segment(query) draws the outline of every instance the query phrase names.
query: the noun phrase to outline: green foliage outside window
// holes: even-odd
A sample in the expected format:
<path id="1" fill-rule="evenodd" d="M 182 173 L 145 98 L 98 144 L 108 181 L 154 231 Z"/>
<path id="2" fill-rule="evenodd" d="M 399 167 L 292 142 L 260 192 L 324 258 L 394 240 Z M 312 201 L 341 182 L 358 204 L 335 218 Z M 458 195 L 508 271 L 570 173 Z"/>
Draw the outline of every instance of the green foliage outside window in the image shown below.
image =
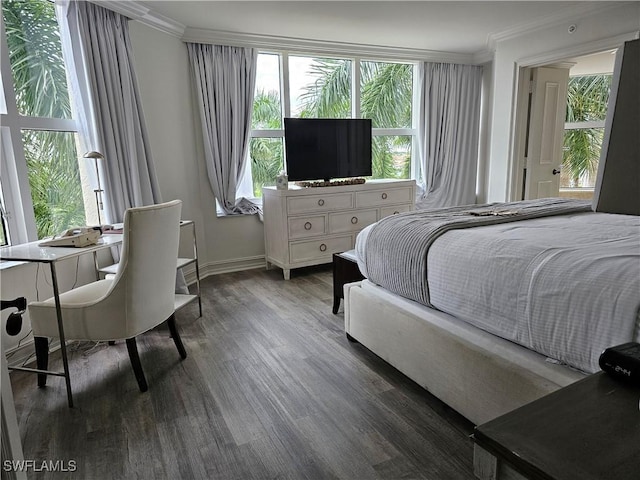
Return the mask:
<path id="1" fill-rule="evenodd" d="M 351 79 L 352 61 L 316 58 L 309 67 L 308 76 L 316 80 L 304 86 L 304 91 L 300 97 L 302 107 L 300 118 L 351 118 Z"/>
<path id="2" fill-rule="evenodd" d="M 576 122 L 603 121 L 606 116 L 612 76 L 610 75 L 573 76 L 569 79 L 567 101 L 566 122 Z M 604 131 L 604 128 L 579 128 L 565 130 L 563 156 L 563 165 L 564 175 L 568 176 L 571 187 L 580 186 L 580 179 L 585 175 L 594 175 L 597 170 Z"/>
<path id="3" fill-rule="evenodd" d="M 28 175 L 36 223 L 38 238 L 42 238 L 56 234 L 69 227 L 86 224 L 81 182 L 79 177 L 75 138 L 75 133 L 25 130 L 23 134 L 23 140 L 28 170 Z"/>
<path id="4" fill-rule="evenodd" d="M 19 113 L 24 116 L 66 119 L 71 118 L 71 110 L 58 26 L 53 2 L 42 0 L 2 0 L 2 8 L 17 105 Z M 63 132 L 23 130 L 24 149 L 37 229 L 39 238 L 52 235 L 67 227 L 86 223 L 74 133 Z"/>

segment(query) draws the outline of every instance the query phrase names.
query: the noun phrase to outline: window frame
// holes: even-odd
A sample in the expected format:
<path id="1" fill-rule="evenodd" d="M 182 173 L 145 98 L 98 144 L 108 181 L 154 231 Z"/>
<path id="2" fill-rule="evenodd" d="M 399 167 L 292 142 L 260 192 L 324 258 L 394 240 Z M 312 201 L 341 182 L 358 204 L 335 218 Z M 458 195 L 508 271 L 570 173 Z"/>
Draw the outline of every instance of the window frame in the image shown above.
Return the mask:
<path id="1" fill-rule="evenodd" d="M 22 130 L 48 131 L 70 133 L 78 133 L 77 123 L 75 119 L 52 118 L 33 116 L 23 116 L 18 111 L 9 54 L 8 42 L 4 20 L 4 16 L 0 14 L 0 83 L 2 87 L 1 93 L 7 113 L 0 113 L 0 152 L 2 156 L 0 168 L 0 178 L 5 208 L 7 232 L 7 241 L 9 245 L 25 243 L 38 239 L 35 216 L 34 212 L 22 134 Z"/>

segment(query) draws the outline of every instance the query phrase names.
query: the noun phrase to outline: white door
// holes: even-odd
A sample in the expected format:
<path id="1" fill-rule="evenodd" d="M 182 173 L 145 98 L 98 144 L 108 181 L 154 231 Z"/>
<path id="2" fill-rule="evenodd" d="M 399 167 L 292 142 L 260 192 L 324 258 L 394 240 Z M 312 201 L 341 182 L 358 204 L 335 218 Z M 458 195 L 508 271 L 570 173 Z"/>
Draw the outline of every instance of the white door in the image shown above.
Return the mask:
<path id="1" fill-rule="evenodd" d="M 532 69 L 532 82 L 526 145 L 526 166 L 524 199 L 555 197 L 559 196 L 560 172 L 562 161 L 562 153 L 569 72 L 569 68 L 540 67 Z"/>

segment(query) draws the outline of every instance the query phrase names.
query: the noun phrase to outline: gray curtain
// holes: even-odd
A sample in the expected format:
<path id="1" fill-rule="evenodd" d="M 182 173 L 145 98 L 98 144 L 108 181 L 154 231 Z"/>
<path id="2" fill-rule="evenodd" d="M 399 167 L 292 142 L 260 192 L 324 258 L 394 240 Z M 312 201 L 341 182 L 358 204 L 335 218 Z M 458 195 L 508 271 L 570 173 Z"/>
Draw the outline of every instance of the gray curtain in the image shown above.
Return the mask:
<path id="1" fill-rule="evenodd" d="M 74 116 L 78 120 L 80 142 L 83 151 L 96 150 L 102 153 L 106 159 L 100 163 L 105 185 L 105 218 L 108 223 L 123 222 L 125 209 L 154 204 L 162 201 L 150 148 L 135 71 L 127 18 L 117 13 L 88 2 L 62 1 L 57 3 L 57 13 L 61 30 L 62 43 L 73 98 Z M 176 292 L 189 293 L 181 269 L 176 276 Z M 113 252 L 114 260 L 118 260 L 118 252 Z"/>
<path id="2" fill-rule="evenodd" d="M 242 177 L 246 163 L 256 77 L 257 57 L 257 49 L 203 44 L 187 43 L 188 50 L 195 86 L 202 127 L 205 160 L 209 179 L 215 197 L 226 214 L 258 213 L 258 208 L 246 199 L 236 200 L 237 187 Z"/>
<path id="3" fill-rule="evenodd" d="M 123 221 L 124 211 L 129 208 L 162 202 L 150 149 L 135 72 L 127 18 L 119 14 L 91 3 L 71 1 L 58 4 L 66 62 L 74 70 L 71 76 L 72 90 L 85 150 L 96 150 L 102 153 L 105 159 L 101 166 L 104 171 L 106 220 L 111 223 Z"/>
<path id="4" fill-rule="evenodd" d="M 421 70 L 420 85 L 421 89 L 419 137 L 419 151 L 422 175 L 421 194 L 417 201 L 417 208 L 436 208 L 472 204 L 476 201 L 476 185 L 482 76 L 482 67 L 467 65 L 434 63 L 426 62 Z"/>

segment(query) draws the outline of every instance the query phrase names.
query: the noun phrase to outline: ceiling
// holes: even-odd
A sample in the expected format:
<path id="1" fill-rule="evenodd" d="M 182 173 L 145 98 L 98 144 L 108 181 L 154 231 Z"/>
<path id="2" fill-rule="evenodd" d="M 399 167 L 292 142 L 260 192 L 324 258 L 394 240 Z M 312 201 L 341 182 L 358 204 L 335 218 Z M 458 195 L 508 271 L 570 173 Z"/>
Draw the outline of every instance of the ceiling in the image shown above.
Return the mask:
<path id="1" fill-rule="evenodd" d="M 473 1 L 466 2 L 450 1 L 288 1 L 284 2 L 260 1 L 148 1 L 137 2 L 149 9 L 151 14 L 158 14 L 186 27 L 217 31 L 366 45 L 416 49 L 465 54 L 472 54 L 489 50 L 493 39 L 532 30 L 545 24 L 571 24 L 577 22 L 583 13 L 600 9 L 611 2 L 580 1 L 576 2 L 554 1 L 503 1 L 495 2 Z"/>

